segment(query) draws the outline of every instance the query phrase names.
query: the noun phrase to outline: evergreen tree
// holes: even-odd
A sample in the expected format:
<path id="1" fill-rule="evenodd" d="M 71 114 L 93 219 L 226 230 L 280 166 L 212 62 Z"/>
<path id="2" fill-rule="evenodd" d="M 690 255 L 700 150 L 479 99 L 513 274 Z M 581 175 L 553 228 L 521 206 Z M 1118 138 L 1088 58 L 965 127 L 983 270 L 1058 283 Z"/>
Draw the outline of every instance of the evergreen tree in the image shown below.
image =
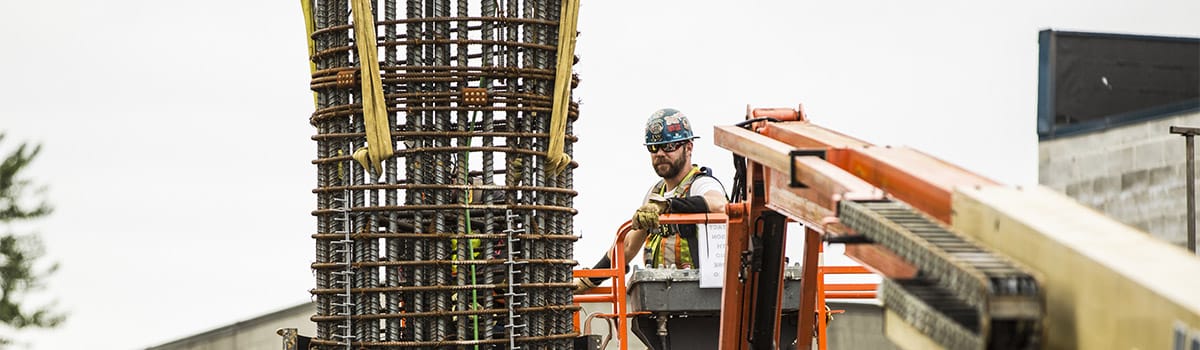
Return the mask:
<path id="1" fill-rule="evenodd" d="M 0 161 L 0 221 L 5 231 L 0 237 L 0 322 L 15 330 L 30 327 L 54 328 L 65 319 L 65 315 L 46 306 L 26 306 L 25 298 L 29 293 L 43 289 L 46 277 L 57 269 L 57 263 L 43 270 L 38 270 L 39 260 L 44 253 L 42 243 L 35 234 L 19 234 L 13 232 L 12 224 L 41 218 L 51 214 L 52 208 L 44 198 L 44 187 L 38 187 L 30 180 L 23 178 L 21 172 L 41 151 L 41 145 L 30 146 L 23 143 Z M 8 339 L 0 339 L 0 344 L 9 343 Z M 5 136 L 0 133 L 0 142 Z"/>

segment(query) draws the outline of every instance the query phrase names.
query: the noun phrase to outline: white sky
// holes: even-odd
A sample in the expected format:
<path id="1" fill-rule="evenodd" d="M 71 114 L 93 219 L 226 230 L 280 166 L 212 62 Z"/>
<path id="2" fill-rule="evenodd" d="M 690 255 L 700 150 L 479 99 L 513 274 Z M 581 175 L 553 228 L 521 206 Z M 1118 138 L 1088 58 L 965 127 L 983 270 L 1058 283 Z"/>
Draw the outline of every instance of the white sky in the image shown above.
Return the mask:
<path id="1" fill-rule="evenodd" d="M 310 163 L 316 153 L 308 118 L 312 110 L 303 22 L 298 1 L 65 1 L 0 1 L 0 131 L 6 132 L 5 152 L 17 141 L 42 142 L 44 151 L 27 174 L 50 187 L 49 196 L 58 211 L 36 225 L 46 243 L 50 259 L 63 265 L 40 300 L 55 299 L 72 314 L 67 324 L 53 331 L 26 332 L 23 337 L 31 349 L 127 349 L 151 346 L 306 301 L 314 284 L 308 267 L 313 258 L 315 168 Z M 582 0 L 578 48 L 582 118 L 577 124 L 577 201 L 578 259 L 590 266 L 620 222 L 626 220 L 654 176 L 641 143 L 643 121 L 655 109 L 674 106 L 688 114 L 701 137 L 695 160 L 713 167 L 728 187 L 732 173 L 729 154 L 711 144 L 712 125 L 729 125 L 741 120 L 747 104 L 759 107 L 793 107 L 802 102 L 814 122 L 877 144 L 908 145 L 1006 183 L 1036 183 L 1036 134 L 1037 32 L 1043 28 L 1200 37 L 1200 1 L 1004 1 L 1000 2 L 918 1 L 652 1 Z"/>

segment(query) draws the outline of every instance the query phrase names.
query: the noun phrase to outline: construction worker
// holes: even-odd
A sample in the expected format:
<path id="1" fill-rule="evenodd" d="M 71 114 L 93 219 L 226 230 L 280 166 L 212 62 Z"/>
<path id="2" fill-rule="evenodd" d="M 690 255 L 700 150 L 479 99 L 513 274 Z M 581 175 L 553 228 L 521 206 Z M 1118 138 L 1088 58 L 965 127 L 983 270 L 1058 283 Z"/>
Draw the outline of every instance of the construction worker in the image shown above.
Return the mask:
<path id="1" fill-rule="evenodd" d="M 658 219 L 660 213 L 724 213 L 727 201 L 723 185 L 712 176 L 710 169 L 691 164 L 694 134 L 686 116 L 676 109 L 666 108 L 654 112 L 647 121 L 645 132 L 645 145 L 650 154 L 651 165 L 662 180 L 650 188 L 632 219 L 632 230 L 626 237 L 623 261 L 626 265 L 638 254 L 638 247 L 642 247 L 646 267 L 673 267 L 683 269 L 697 268 L 699 263 L 698 240 L 699 225 L 660 225 Z M 596 286 L 604 278 L 575 278 L 575 293 L 581 293 Z M 608 268 L 612 266 L 610 252 L 596 264 L 594 268 Z"/>

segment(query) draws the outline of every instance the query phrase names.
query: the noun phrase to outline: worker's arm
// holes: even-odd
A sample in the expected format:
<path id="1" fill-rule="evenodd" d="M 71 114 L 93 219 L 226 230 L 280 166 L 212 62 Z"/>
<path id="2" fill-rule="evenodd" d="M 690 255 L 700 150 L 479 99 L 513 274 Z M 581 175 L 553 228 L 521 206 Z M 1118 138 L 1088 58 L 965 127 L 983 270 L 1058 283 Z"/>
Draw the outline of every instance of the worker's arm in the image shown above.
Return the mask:
<path id="1" fill-rule="evenodd" d="M 728 202 L 724 194 L 718 191 L 713 190 L 704 193 L 703 196 L 707 203 L 709 213 L 725 213 Z"/>
<path id="2" fill-rule="evenodd" d="M 641 229 L 632 229 L 626 236 L 624 242 L 624 262 L 626 266 L 636 257 L 644 243 L 646 236 L 646 231 Z M 611 247 L 605 257 L 609 261 L 603 261 L 593 268 L 607 268 L 611 267 L 611 255 L 614 251 Z M 597 283 L 604 280 L 603 279 L 599 279 Z"/>
<path id="3" fill-rule="evenodd" d="M 669 199 L 667 213 L 699 213 L 703 212 L 714 213 L 724 213 L 728 203 L 723 193 L 716 190 L 711 190 L 706 192 L 701 196 L 696 196 L 687 198 Z M 647 234 L 645 230 L 638 229 L 634 229 L 625 237 L 625 263 L 628 264 L 640 251 L 644 244 Z M 699 203 L 701 199 L 704 203 Z"/>
<path id="4" fill-rule="evenodd" d="M 678 198 L 672 198 L 666 199 L 666 206 L 664 212 L 665 214 L 680 213 L 724 213 L 727 204 L 727 200 L 721 192 L 713 190 L 703 193 L 703 195 Z"/>
<path id="5" fill-rule="evenodd" d="M 624 261 L 627 266 L 640 251 L 646 238 L 646 230 L 634 229 L 628 233 L 625 239 Z"/>
<path id="6" fill-rule="evenodd" d="M 667 213 L 724 213 L 727 205 L 727 200 L 721 190 L 707 190 L 703 195 L 680 198 L 665 199 L 665 207 L 660 207 Z M 623 263 L 627 265 L 637 256 L 644 244 L 647 234 L 644 229 L 633 229 L 626 236 L 624 242 L 625 247 Z M 576 293 L 589 289 L 602 282 L 605 278 L 594 278 L 588 279 L 587 283 L 583 283 L 584 279 L 576 278 Z M 610 246 L 609 252 L 592 268 L 608 268 L 612 266 L 612 254 L 613 250 Z"/>

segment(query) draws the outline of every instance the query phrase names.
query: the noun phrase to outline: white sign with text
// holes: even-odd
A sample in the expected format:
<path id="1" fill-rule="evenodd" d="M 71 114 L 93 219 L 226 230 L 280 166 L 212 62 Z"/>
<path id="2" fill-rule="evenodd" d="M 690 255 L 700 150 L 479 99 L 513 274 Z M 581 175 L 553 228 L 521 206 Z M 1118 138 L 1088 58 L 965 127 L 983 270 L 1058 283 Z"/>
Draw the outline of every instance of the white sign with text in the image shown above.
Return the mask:
<path id="1" fill-rule="evenodd" d="M 702 257 L 699 266 L 699 284 L 700 288 L 720 288 L 723 286 L 726 254 L 727 228 L 727 224 L 709 224 L 705 225 L 699 225 L 703 231 L 699 233 L 700 252 Z"/>

